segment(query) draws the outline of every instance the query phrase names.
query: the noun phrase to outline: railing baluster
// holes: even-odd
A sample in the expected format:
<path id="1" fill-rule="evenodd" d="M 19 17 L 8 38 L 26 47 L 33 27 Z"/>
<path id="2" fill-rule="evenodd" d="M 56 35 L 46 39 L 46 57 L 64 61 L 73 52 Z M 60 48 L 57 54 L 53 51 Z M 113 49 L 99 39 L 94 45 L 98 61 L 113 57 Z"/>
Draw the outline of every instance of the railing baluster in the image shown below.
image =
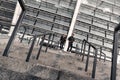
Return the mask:
<path id="1" fill-rule="evenodd" d="M 32 38 L 30 38 L 28 42 L 29 45 L 30 43 Z"/>
<path id="2" fill-rule="evenodd" d="M 37 61 L 39 59 L 40 53 L 44 42 L 45 38 L 46 35 L 44 35 L 41 42 L 40 41 L 40 46 L 36 59 Z"/>
<path id="3" fill-rule="evenodd" d="M 51 42 L 50 46 L 51 44 L 51 49 L 52 47 L 53 42 L 55 35 L 56 34 L 52 34 L 53 36 Z"/>
<path id="4" fill-rule="evenodd" d="M 104 57 L 104 63 L 106 60 L 106 54 Z"/>
<path id="5" fill-rule="evenodd" d="M 100 47 L 100 53 L 99 62 L 101 59 L 102 51 L 102 47 Z"/>
<path id="6" fill-rule="evenodd" d="M 49 33 L 48 42 L 46 46 L 45 52 L 47 52 L 49 45 L 52 34 L 50 34 Z"/>
<path id="7" fill-rule="evenodd" d="M 95 49 L 95 53 L 93 65 L 92 72 L 92 78 L 95 78 L 96 69 L 97 59 L 97 53 L 98 53 L 96 48 L 93 49 Z"/>
<path id="8" fill-rule="evenodd" d="M 83 54 L 82 61 L 84 60 L 85 53 L 86 49 L 85 51 L 86 47 L 86 41 L 84 44 Z"/>
<path id="9" fill-rule="evenodd" d="M 85 71 L 89 70 L 88 69 L 89 58 L 90 52 L 90 44 L 88 48 L 88 53 L 86 62 Z"/>
<path id="10" fill-rule="evenodd" d="M 81 47 L 81 54 L 83 50 L 83 48 L 85 41 L 83 39 Z"/>
<path id="11" fill-rule="evenodd" d="M 34 46 L 36 40 L 36 36 L 34 36 L 33 39 L 32 43 L 27 56 L 26 61 L 27 62 L 29 62 L 30 57 Z"/>

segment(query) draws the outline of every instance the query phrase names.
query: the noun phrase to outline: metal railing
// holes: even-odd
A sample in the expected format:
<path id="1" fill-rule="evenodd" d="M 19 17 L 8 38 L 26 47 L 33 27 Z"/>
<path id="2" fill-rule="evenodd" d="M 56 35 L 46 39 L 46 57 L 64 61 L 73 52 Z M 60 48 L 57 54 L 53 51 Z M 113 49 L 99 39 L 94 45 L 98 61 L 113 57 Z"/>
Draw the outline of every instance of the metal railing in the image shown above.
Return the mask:
<path id="1" fill-rule="evenodd" d="M 105 63 L 106 59 L 106 54 L 102 52 L 101 51 L 99 60 L 103 59 L 101 57 L 102 55 L 104 57 L 103 61 L 104 60 Z"/>
<path id="2" fill-rule="evenodd" d="M 27 55 L 26 62 L 29 62 L 29 59 L 30 59 L 35 43 L 36 39 L 39 38 L 41 36 L 42 38 L 41 42 L 40 42 L 40 46 L 37 54 L 37 53 L 36 60 L 38 60 L 43 46 L 46 35 L 49 35 L 49 37 L 48 37 L 48 42 L 46 46 L 45 52 L 47 52 L 49 45 L 52 45 L 52 43 L 54 39 L 54 34 L 53 33 L 45 33 L 45 34 L 41 34 L 41 35 L 33 35 L 33 39 L 30 47 L 28 52 L 28 55 Z M 52 37 L 52 40 L 51 40 L 51 37 Z M 50 44 L 50 41 L 51 41 L 51 44 Z M 39 42 L 37 42 L 37 45 Z M 53 37 L 52 36 L 53 36 Z"/>
<path id="3" fill-rule="evenodd" d="M 22 0 L 18 0 L 19 3 L 22 10 L 22 11 L 19 17 L 14 29 L 11 36 L 10 37 L 10 38 L 4 50 L 3 55 L 4 56 L 8 56 L 8 53 L 13 42 L 18 29 L 21 24 L 22 21 L 26 11 L 25 12 L 25 8 L 24 1 Z"/>
<path id="4" fill-rule="evenodd" d="M 110 80 L 116 80 L 116 75 L 117 65 L 117 61 L 118 49 L 118 45 L 119 33 L 120 27 L 120 23 L 115 27 L 114 31 L 114 35 L 113 44 L 112 57 L 111 71 L 111 76 Z"/>
<path id="5" fill-rule="evenodd" d="M 24 27 L 24 31 L 22 36 L 20 40 L 20 43 L 22 43 L 24 37 L 27 29 L 25 28 L 27 27 Z"/>
<path id="6" fill-rule="evenodd" d="M 101 60 L 102 55 L 104 58 L 104 63 L 106 60 L 106 55 L 103 51 L 102 53 L 102 47 L 100 47 L 100 55 L 99 60 Z"/>
<path id="7" fill-rule="evenodd" d="M 82 55 L 83 53 L 82 62 L 84 59 L 86 47 L 87 43 L 88 45 L 88 53 L 85 67 L 85 71 L 89 70 L 88 69 L 88 66 L 90 54 L 90 52 L 91 46 L 93 48 L 95 52 L 93 64 L 92 73 L 92 78 L 95 78 L 96 67 L 97 59 L 98 51 L 96 47 L 95 47 L 90 43 L 86 40 L 85 39 L 82 41 L 81 50 Z"/>

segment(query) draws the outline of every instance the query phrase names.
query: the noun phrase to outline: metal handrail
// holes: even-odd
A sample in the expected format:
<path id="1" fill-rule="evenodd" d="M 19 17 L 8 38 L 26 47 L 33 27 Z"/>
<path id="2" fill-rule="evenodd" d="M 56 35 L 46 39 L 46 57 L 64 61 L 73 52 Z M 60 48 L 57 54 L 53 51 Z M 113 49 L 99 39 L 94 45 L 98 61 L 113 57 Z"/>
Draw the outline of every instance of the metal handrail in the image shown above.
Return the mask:
<path id="1" fill-rule="evenodd" d="M 42 36 L 42 41 L 40 43 L 40 47 L 36 58 L 38 61 L 38 59 L 40 55 L 41 50 L 45 39 L 46 35 L 49 35 L 48 43 L 46 48 L 45 52 L 47 52 L 49 43 L 52 35 L 54 33 L 43 33 L 45 34 L 41 34 L 35 35 L 37 34 L 30 34 L 33 36 L 33 40 L 30 48 L 29 49 L 28 56 L 27 54 L 26 62 L 29 62 L 30 57 L 34 46 L 35 44 L 35 42 L 37 38 L 38 37 Z"/>
<path id="2" fill-rule="evenodd" d="M 117 66 L 117 62 L 118 48 L 118 40 L 120 27 L 120 23 L 115 27 L 114 32 L 114 33 L 113 37 L 114 35 L 113 44 L 112 57 L 111 71 L 111 75 L 110 80 L 116 80 L 116 74 Z"/>
<path id="3" fill-rule="evenodd" d="M 84 39 L 82 42 L 81 48 L 81 52 L 82 54 L 82 49 L 83 51 L 83 53 L 82 62 L 84 60 L 85 52 L 86 44 L 88 44 L 89 45 L 87 58 L 86 62 L 85 71 L 87 71 L 88 67 L 89 57 L 90 53 L 90 49 L 91 47 L 95 50 L 95 54 L 93 63 L 92 74 L 92 78 L 95 78 L 96 67 L 97 59 L 98 52 L 97 48 L 92 45 L 91 43 Z M 84 49 L 83 50 L 82 47 L 83 48 L 84 45 Z"/>
<path id="4" fill-rule="evenodd" d="M 99 60 L 101 60 L 101 56 L 105 55 L 104 56 L 104 63 L 106 60 L 106 54 L 105 53 L 101 51 L 101 47 L 100 50 L 100 55 Z M 84 42 L 85 38 L 82 42 L 81 53 L 86 53 L 85 52 L 85 46 L 84 47 L 84 48 L 83 50 L 83 45 L 84 45 L 87 45 L 85 44 L 87 43 L 84 44 Z M 83 62 L 84 58 L 84 56 L 82 59 Z M 82 54 L 84 55 L 86 54 Z M 90 42 L 90 44 L 91 44 L 91 43 Z M 82 51 L 83 51 L 84 52 L 82 52 Z M 98 55 L 99 55 L 99 54 L 98 53 Z"/>
<path id="5" fill-rule="evenodd" d="M 101 60 L 101 56 L 104 56 L 104 63 L 106 60 L 106 55 L 103 51 L 102 53 L 102 47 L 100 47 L 100 55 L 99 60 Z"/>
<path id="6" fill-rule="evenodd" d="M 104 63 L 106 60 L 106 54 L 102 52 L 100 52 L 100 58 L 99 58 L 101 61 L 101 56 L 104 56 Z"/>

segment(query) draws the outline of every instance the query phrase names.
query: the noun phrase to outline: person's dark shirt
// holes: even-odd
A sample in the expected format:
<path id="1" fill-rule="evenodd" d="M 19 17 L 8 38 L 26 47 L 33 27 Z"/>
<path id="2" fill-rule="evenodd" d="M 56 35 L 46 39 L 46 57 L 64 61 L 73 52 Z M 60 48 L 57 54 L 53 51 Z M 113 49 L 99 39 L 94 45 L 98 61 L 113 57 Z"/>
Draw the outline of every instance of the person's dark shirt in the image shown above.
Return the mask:
<path id="1" fill-rule="evenodd" d="M 66 39 L 66 37 L 65 36 L 61 36 L 60 41 L 61 43 L 65 43 Z"/>
<path id="2" fill-rule="evenodd" d="M 73 43 L 75 39 L 73 36 L 70 36 L 68 39 L 70 43 Z"/>

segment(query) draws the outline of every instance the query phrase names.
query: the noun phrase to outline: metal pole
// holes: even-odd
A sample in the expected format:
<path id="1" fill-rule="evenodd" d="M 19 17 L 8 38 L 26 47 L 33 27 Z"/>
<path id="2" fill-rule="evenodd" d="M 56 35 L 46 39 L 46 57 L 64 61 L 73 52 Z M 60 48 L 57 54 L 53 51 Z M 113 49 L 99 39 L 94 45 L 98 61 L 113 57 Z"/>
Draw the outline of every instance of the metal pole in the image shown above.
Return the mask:
<path id="1" fill-rule="evenodd" d="M 0 34 L 1 32 L 3 27 L 4 26 L 0 25 Z"/>
<path id="2" fill-rule="evenodd" d="M 106 55 L 104 55 L 104 63 L 106 60 Z"/>
<path id="3" fill-rule="evenodd" d="M 103 54 L 104 55 L 104 59 L 103 59 L 105 63 L 106 59 L 106 54 L 102 52 L 101 56 Z"/>
<path id="4" fill-rule="evenodd" d="M 58 71 L 58 76 L 56 80 L 60 80 L 61 78 L 62 71 L 60 71 L 62 70 Z"/>
<path id="5" fill-rule="evenodd" d="M 119 34 L 118 31 L 114 31 L 114 36 L 113 45 L 112 58 L 111 71 L 111 79 L 109 80 L 116 80 L 116 73 L 117 65 L 117 61 L 118 47 L 118 38 Z M 120 27 L 120 26 L 119 25 L 119 27 Z"/>
<path id="6" fill-rule="evenodd" d="M 84 60 L 85 53 L 86 45 L 86 41 L 84 44 L 83 54 L 82 61 Z"/>
<path id="7" fill-rule="evenodd" d="M 25 11 L 22 11 L 17 22 L 17 24 L 16 24 L 12 34 L 9 40 L 5 49 L 4 48 L 3 56 L 8 56 L 8 53 L 13 42 L 18 29 L 22 21 L 25 14 Z"/>
<path id="8" fill-rule="evenodd" d="M 88 53 L 86 62 L 85 71 L 89 70 L 88 69 L 89 60 L 90 50 L 90 44 L 88 48 Z"/>
<path id="9" fill-rule="evenodd" d="M 30 48 L 26 59 L 26 62 L 29 62 L 30 57 L 35 43 L 36 39 L 36 34 L 34 37 Z"/>
<path id="10" fill-rule="evenodd" d="M 48 41 L 45 52 L 47 52 L 49 45 L 52 34 L 50 32 L 48 39 Z"/>
<path id="11" fill-rule="evenodd" d="M 81 54 L 82 54 L 84 43 L 85 41 L 83 39 L 81 47 Z"/>
<path id="12" fill-rule="evenodd" d="M 100 53 L 99 62 L 101 59 L 102 51 L 102 47 L 100 47 Z"/>
<path id="13" fill-rule="evenodd" d="M 51 41 L 51 45 L 50 43 L 52 49 L 52 45 L 54 40 L 55 35 L 54 33 Z"/>
<path id="14" fill-rule="evenodd" d="M 31 37 L 28 41 L 28 44 L 30 44 L 32 38 Z"/>
<path id="15" fill-rule="evenodd" d="M 21 44 L 22 42 L 27 29 L 25 28 L 24 27 L 25 30 L 20 41 Z"/>
<path id="16" fill-rule="evenodd" d="M 92 78 L 95 78 L 96 69 L 97 59 L 97 54 L 98 52 L 96 48 L 95 49 L 95 53 L 93 65 L 92 72 Z"/>
<path id="17" fill-rule="evenodd" d="M 36 60 L 38 60 L 40 55 L 41 50 L 45 39 L 45 35 L 44 35 L 41 42 L 40 43 L 40 47 L 37 55 Z"/>

